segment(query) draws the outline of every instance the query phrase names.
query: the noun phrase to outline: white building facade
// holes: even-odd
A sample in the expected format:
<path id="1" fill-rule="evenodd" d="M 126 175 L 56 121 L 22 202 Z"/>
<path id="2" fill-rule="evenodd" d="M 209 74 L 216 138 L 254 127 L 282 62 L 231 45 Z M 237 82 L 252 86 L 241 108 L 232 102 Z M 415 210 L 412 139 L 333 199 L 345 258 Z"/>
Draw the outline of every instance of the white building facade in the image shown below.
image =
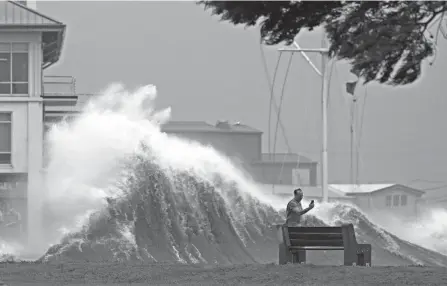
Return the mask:
<path id="1" fill-rule="evenodd" d="M 32 244 L 32 236 L 38 234 L 42 228 L 40 212 L 40 207 L 43 191 L 43 155 L 44 109 L 46 104 L 57 104 L 57 96 L 45 97 L 43 89 L 43 70 L 59 60 L 66 26 L 28 7 L 24 1 L 0 1 L 0 154 L 0 209 L 2 217 L 0 223 L 0 237 L 21 240 Z M 15 216 L 15 220 L 10 216 Z"/>

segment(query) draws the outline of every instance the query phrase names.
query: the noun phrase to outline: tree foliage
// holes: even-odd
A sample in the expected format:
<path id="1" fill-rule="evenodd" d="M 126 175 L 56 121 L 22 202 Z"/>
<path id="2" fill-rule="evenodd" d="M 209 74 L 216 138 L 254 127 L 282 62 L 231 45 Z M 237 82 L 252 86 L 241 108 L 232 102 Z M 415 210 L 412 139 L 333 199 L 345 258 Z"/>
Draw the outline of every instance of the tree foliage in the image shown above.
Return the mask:
<path id="1" fill-rule="evenodd" d="M 311 30 L 319 26 L 324 27 L 329 41 L 329 56 L 347 60 L 352 64 L 352 72 L 364 79 L 365 83 L 373 81 L 393 85 L 405 85 L 413 82 L 421 75 L 421 67 L 423 60 L 433 55 L 435 47 L 435 39 L 427 30 L 430 25 L 438 17 L 442 17 L 447 9 L 447 2 L 443 1 L 255 1 L 201 1 L 197 3 L 204 6 L 205 10 L 211 10 L 212 14 L 217 15 L 222 19 L 235 25 L 260 26 L 261 41 L 268 45 L 275 45 L 280 43 L 291 44 L 302 29 Z"/>

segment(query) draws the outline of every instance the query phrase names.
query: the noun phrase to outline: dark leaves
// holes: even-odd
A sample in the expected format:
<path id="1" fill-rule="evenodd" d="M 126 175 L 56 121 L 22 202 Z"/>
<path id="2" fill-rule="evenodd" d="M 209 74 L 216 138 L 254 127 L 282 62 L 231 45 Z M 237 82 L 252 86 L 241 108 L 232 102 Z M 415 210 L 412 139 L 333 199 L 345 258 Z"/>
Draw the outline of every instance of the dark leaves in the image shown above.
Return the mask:
<path id="1" fill-rule="evenodd" d="M 261 2 L 243 1 L 238 2 L 216 1 L 202 1 L 198 3 L 211 10 L 213 14 L 220 16 L 222 20 L 231 22 L 236 25 L 254 26 L 259 24 L 261 32 L 261 40 L 268 45 L 273 45 L 281 43 L 291 44 L 298 33 L 303 29 L 312 29 L 321 25 L 325 28 L 330 44 L 329 48 L 331 57 L 348 60 L 352 65 L 352 71 L 363 78 L 365 82 L 376 81 L 386 84 L 401 85 L 412 83 L 420 76 L 422 61 L 433 54 L 433 43 L 425 37 L 424 33 L 431 22 L 446 9 L 446 2 L 442 1 L 332 1 L 265 1 Z"/>

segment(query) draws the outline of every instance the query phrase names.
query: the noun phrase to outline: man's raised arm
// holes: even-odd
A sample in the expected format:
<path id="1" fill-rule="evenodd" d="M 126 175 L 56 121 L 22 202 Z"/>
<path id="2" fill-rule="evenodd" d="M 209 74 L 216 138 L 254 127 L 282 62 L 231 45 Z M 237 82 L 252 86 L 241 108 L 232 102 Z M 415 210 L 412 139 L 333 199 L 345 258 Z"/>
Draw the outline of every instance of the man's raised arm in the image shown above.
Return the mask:
<path id="1" fill-rule="evenodd" d="M 305 214 L 311 210 L 313 208 L 309 207 L 304 209 L 304 210 L 297 206 L 292 209 L 294 213 L 295 213 L 301 216 Z"/>
<path id="2" fill-rule="evenodd" d="M 308 207 L 303 210 L 301 206 L 301 204 L 295 203 L 292 204 L 294 205 L 291 205 L 292 212 L 293 212 L 301 216 L 305 214 L 312 209 L 313 209 L 314 205 L 314 203 L 312 200 Z"/>

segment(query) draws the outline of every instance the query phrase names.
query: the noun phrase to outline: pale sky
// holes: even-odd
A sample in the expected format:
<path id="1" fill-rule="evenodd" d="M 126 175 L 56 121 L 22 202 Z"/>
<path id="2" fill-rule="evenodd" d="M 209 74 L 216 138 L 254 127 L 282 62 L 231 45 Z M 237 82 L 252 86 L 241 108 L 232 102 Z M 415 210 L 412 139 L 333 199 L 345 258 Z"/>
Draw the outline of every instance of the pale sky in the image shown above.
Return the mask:
<path id="1" fill-rule="evenodd" d="M 110 83 L 119 81 L 131 88 L 147 84 L 156 84 L 159 94 L 158 107 L 172 106 L 173 120 L 202 120 L 213 123 L 217 120 L 239 121 L 264 131 L 264 148 L 267 152 L 269 90 L 263 68 L 259 44 L 259 32 L 257 28 L 244 29 L 219 20 L 191 2 L 38 2 L 37 10 L 68 25 L 61 61 L 46 71 L 46 75 L 73 75 L 77 81 L 77 91 L 83 93 L 94 93 L 104 88 Z M 370 85 L 368 89 L 360 150 L 360 182 L 395 182 L 404 184 L 415 179 L 447 181 L 447 127 L 442 127 L 447 121 L 446 77 L 447 63 L 447 40 L 440 38 L 439 51 L 435 64 L 425 69 L 423 77 L 416 84 L 398 88 Z M 297 53 L 294 59 L 286 88 L 282 116 L 293 150 L 319 161 L 321 132 L 320 79 Z M 329 182 L 348 182 L 350 167 L 349 104 L 344 85 L 351 78 L 348 64 L 338 63 L 331 80 L 329 114 Z M 321 34 L 317 32 L 298 37 L 301 47 L 321 47 Z M 278 53 L 275 47 L 266 47 L 269 69 L 272 74 Z M 277 83 L 277 102 L 279 97 L 288 55 L 284 55 Z M 361 111 L 365 92 L 364 87 L 359 87 L 355 93 L 361 98 L 358 107 Z M 281 135 L 279 135 L 278 152 L 286 151 Z"/>

